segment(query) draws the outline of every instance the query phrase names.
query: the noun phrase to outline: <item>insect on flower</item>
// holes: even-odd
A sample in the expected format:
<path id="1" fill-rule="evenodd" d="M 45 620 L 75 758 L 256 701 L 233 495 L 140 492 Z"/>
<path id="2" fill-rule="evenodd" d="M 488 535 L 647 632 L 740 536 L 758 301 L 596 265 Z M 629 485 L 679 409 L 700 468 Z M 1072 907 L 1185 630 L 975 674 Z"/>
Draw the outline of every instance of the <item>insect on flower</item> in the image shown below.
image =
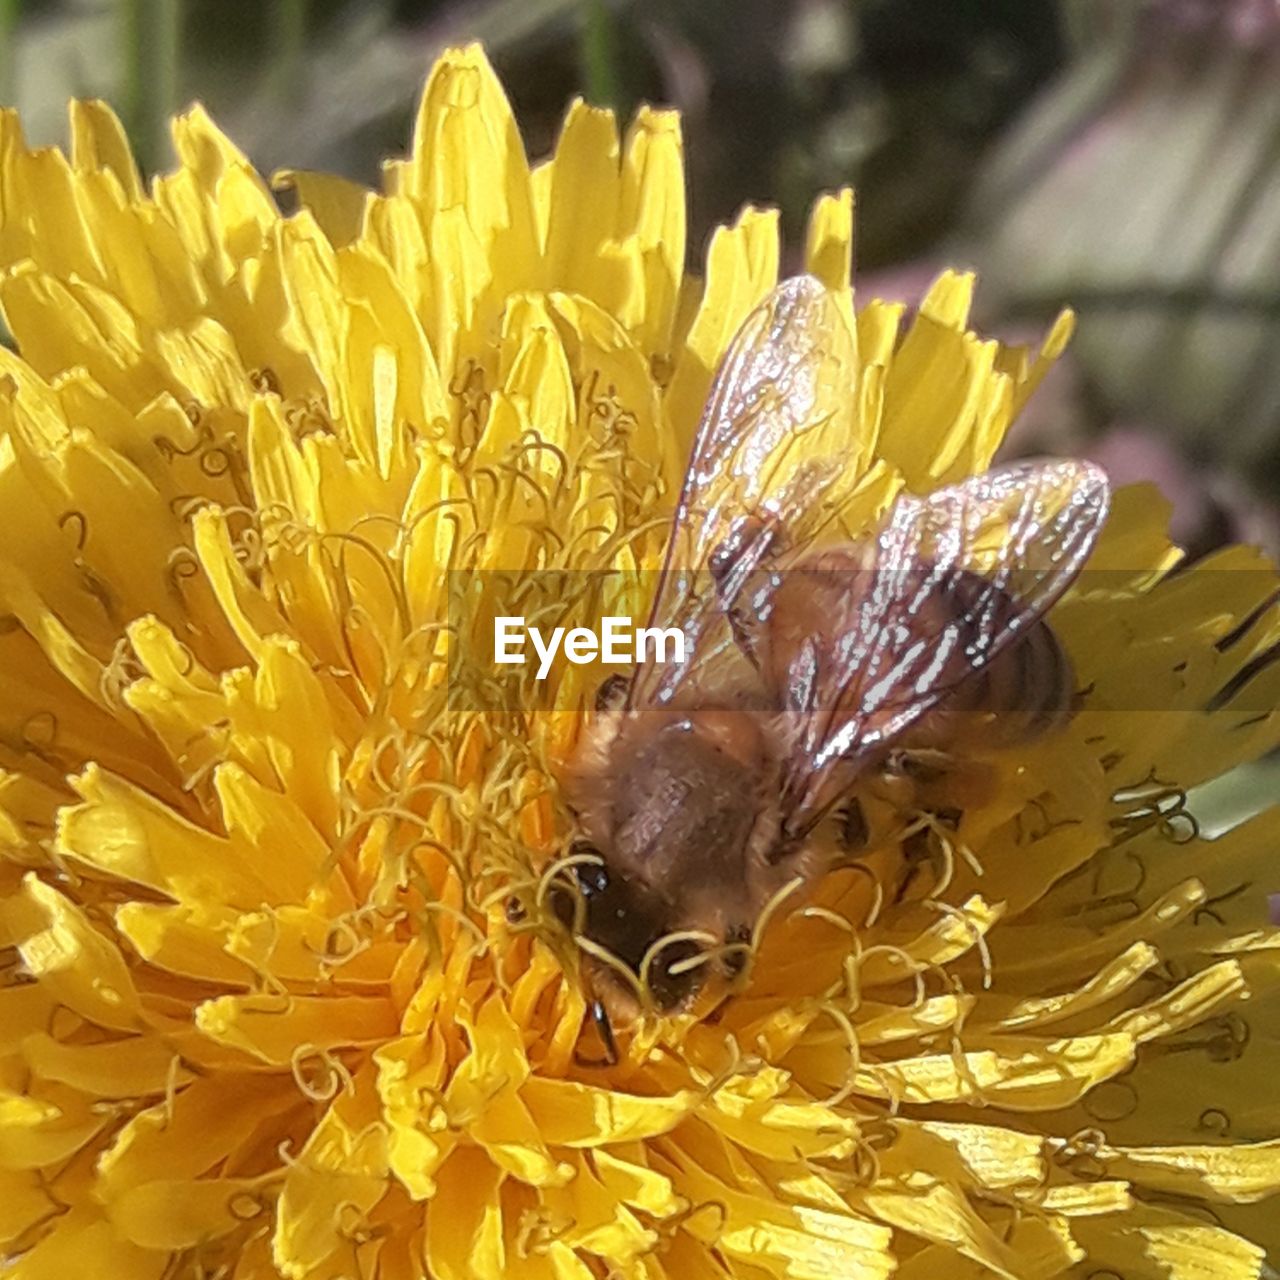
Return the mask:
<path id="1" fill-rule="evenodd" d="M 852 340 L 834 295 L 809 276 L 784 281 L 744 322 L 718 372 L 695 439 L 652 609 L 652 624 L 679 627 L 688 639 L 683 664 L 648 663 L 606 682 L 565 777 L 565 793 L 580 828 L 568 884 L 553 901 L 585 949 L 584 968 L 597 1024 L 611 1057 L 615 1052 L 611 1021 L 633 1019 L 640 998 L 667 1012 L 686 1005 L 714 972 L 731 981 L 741 975 L 761 913 L 787 886 L 806 887 L 826 870 L 807 838 L 866 775 L 946 772 L 958 721 L 992 748 L 1028 740 L 1060 726 L 1072 712 L 1074 684 L 1070 662 L 1043 617 L 1083 567 L 1106 516 L 1110 489 L 1097 467 L 1074 461 L 1022 462 L 922 495 L 899 495 L 870 537 L 839 541 L 838 512 L 858 483 L 830 426 L 849 387 L 838 376 L 853 365 Z"/>

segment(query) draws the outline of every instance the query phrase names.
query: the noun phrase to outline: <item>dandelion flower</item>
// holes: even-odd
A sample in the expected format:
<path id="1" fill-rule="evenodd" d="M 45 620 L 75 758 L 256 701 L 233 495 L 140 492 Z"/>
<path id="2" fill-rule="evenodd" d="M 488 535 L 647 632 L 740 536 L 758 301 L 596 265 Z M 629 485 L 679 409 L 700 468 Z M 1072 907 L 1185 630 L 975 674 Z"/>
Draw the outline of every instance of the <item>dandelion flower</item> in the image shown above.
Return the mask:
<path id="1" fill-rule="evenodd" d="M 179 168 L 144 189 L 114 117 L 96 102 L 73 106 L 71 154 L 27 148 L 9 115 L 0 140 L 0 304 L 20 354 L 0 351 L 0 1256 L 10 1277 L 379 1277 L 839 1277 L 1258 1276 L 1280 1237 L 1265 1198 L 1280 1186 L 1280 1098 L 1273 1086 L 1279 932 L 1268 924 L 1266 867 L 1280 832 L 1273 812 L 1206 841 L 1187 808 L 1187 790 L 1277 743 L 1274 578 L 1258 555 L 1238 548 L 1181 572 L 1151 491 L 1121 491 L 1087 579 L 1052 612 L 1087 692 L 1065 732 L 1001 760 L 997 791 L 951 826 L 888 837 L 857 874 L 832 872 L 805 910 L 779 911 L 762 940 L 748 987 L 716 1014 L 648 1019 L 623 1036 L 616 1065 L 589 1063 L 590 1023 L 570 952 L 537 914 L 537 886 L 567 837 L 555 774 L 591 692 L 584 668 L 556 667 L 554 708 L 535 715 L 451 705 L 448 580 L 534 566 L 579 570 L 653 565 L 711 374 L 736 326 L 779 275 L 777 215 L 751 208 L 712 238 L 701 279 L 687 278 L 681 140 L 675 115 L 643 109 L 621 139 L 608 112 L 572 106 L 552 159 L 531 170 L 502 90 L 478 49 L 447 52 L 429 76 L 409 157 L 389 164 L 379 193 L 316 174 L 283 173 L 301 208 L 285 217 L 265 182 L 198 108 L 174 123 Z M 913 318 L 874 300 L 850 309 L 860 365 L 849 460 L 884 487 L 925 490 L 986 468 L 1010 420 L 1069 335 L 1065 319 L 1033 357 L 969 333 L 970 278 L 943 275 Z M 852 210 L 848 193 L 821 199 L 809 223 L 805 267 L 848 299 Z"/>

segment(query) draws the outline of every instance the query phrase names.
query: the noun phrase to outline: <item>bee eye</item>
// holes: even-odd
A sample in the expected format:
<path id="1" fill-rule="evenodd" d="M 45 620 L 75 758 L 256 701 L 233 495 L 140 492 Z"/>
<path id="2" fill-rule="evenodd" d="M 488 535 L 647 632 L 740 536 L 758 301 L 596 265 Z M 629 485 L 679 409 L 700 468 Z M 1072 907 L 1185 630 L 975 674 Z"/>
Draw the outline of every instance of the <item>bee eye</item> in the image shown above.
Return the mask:
<path id="1" fill-rule="evenodd" d="M 605 867 L 601 863 L 579 864 L 574 869 L 576 879 L 581 890 L 585 897 L 590 898 L 604 893 L 611 887 L 611 880 Z"/>
<path id="2" fill-rule="evenodd" d="M 582 839 L 575 839 L 570 846 L 568 856 L 572 858 L 583 858 L 592 860 L 576 862 L 571 868 L 571 872 L 584 895 L 588 896 L 606 891 L 610 884 L 610 877 L 599 850 L 587 841 Z"/>

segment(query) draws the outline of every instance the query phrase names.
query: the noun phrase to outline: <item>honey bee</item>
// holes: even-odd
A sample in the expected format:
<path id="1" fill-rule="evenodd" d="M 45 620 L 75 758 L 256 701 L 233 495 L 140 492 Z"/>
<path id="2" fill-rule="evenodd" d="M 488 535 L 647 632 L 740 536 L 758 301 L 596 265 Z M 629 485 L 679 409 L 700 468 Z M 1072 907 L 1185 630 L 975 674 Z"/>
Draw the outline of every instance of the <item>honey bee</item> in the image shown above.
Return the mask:
<path id="1" fill-rule="evenodd" d="M 789 883 L 811 886 L 827 867 L 809 845 L 816 826 L 873 773 L 944 768 L 960 722 L 994 748 L 1047 733 L 1071 716 L 1074 688 L 1071 664 L 1043 616 L 1080 572 L 1106 517 L 1110 488 L 1099 468 L 1076 461 L 1019 462 L 925 494 L 900 493 L 868 537 L 839 541 L 839 515 L 865 491 L 865 467 L 850 461 L 857 360 L 853 337 L 835 295 L 810 276 L 781 283 L 744 322 L 718 371 L 695 437 L 652 606 L 651 624 L 684 630 L 685 661 L 641 664 L 630 677 L 606 680 L 561 782 L 580 832 L 567 862 L 572 892 L 561 889 L 552 902 L 582 948 L 591 1008 L 610 1059 L 617 1059 L 612 1024 L 634 1019 L 639 992 L 664 1013 L 686 1007 L 713 974 L 731 982 L 741 974 L 762 911 Z"/>

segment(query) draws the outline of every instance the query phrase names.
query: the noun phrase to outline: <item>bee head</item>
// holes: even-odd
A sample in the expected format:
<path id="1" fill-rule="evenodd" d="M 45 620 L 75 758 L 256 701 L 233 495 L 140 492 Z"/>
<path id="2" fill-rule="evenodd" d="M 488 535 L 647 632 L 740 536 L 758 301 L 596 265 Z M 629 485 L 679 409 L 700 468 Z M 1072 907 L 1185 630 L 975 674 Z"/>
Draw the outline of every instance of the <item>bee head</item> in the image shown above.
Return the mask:
<path id="1" fill-rule="evenodd" d="M 550 906 L 562 925 L 570 931 L 580 929 L 581 935 L 614 956 L 642 982 L 658 1011 L 672 1012 L 691 1001 L 705 981 L 710 965 L 696 962 L 705 948 L 692 938 L 676 936 L 663 940 L 677 931 L 669 905 L 623 877 L 614 875 L 596 849 L 579 840 L 571 849 L 573 855 L 595 855 L 592 859 L 575 862 L 568 870 L 575 883 L 553 883 L 549 896 Z M 603 961 L 595 961 L 591 971 L 602 976 L 626 998 L 625 979 Z"/>

